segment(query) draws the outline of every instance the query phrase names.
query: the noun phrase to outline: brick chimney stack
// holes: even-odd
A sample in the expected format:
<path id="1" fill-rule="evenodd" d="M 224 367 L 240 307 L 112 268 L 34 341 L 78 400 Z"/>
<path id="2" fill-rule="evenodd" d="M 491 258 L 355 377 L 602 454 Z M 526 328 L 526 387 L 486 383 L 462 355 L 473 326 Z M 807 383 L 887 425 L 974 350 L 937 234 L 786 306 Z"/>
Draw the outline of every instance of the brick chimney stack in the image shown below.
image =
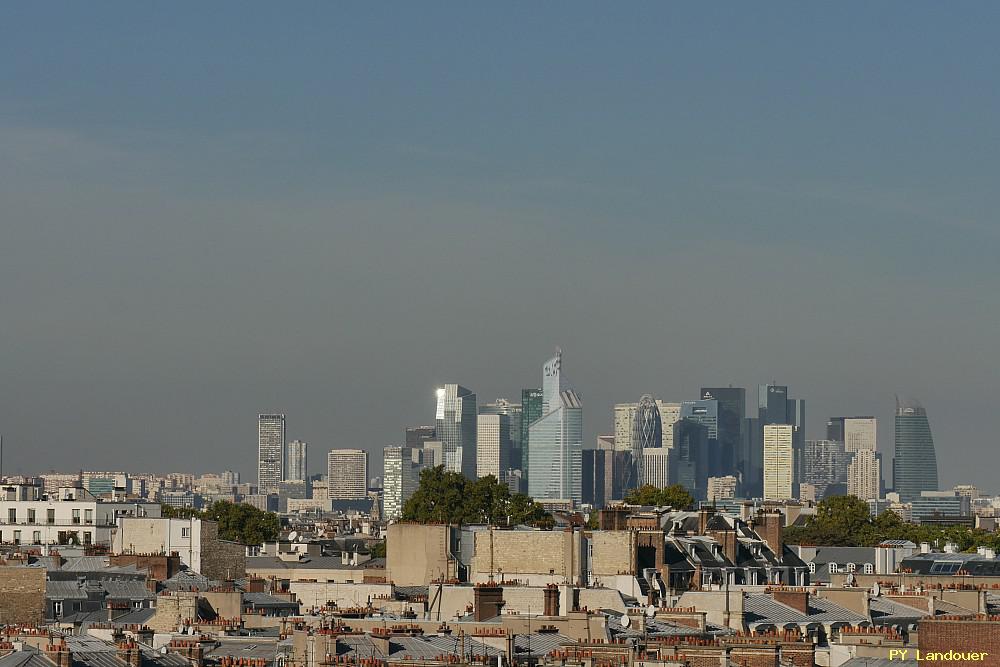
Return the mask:
<path id="1" fill-rule="evenodd" d="M 560 616 L 560 592 L 558 586 L 554 584 L 549 584 L 544 590 L 544 615 L 549 616 Z"/>
<path id="2" fill-rule="evenodd" d="M 46 645 L 44 651 L 46 657 L 58 667 L 72 667 L 72 655 L 64 639 L 60 639 L 58 642 Z"/>

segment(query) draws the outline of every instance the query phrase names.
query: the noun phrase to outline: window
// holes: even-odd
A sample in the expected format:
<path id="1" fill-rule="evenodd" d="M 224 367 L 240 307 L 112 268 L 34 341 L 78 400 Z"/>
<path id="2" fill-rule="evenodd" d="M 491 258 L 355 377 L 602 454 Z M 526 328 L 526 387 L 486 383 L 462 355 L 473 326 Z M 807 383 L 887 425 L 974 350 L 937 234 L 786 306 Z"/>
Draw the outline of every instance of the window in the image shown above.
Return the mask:
<path id="1" fill-rule="evenodd" d="M 36 523 L 36 509 L 27 509 L 27 521 L 30 525 Z"/>
<path id="2" fill-rule="evenodd" d="M 856 570 L 856 564 L 854 563 L 847 563 L 846 566 L 846 571 L 849 572 L 855 572 Z"/>
<path id="3" fill-rule="evenodd" d="M 84 513 L 84 523 L 89 525 L 94 523 L 93 519 L 94 511 L 93 509 L 86 509 Z"/>
<path id="4" fill-rule="evenodd" d="M 191 529 L 188 527 L 182 527 L 181 532 L 181 537 L 184 538 L 190 538 L 191 536 Z"/>
<path id="5" fill-rule="evenodd" d="M 55 509 L 47 509 L 47 513 L 46 522 L 48 524 L 55 524 Z"/>
<path id="6" fill-rule="evenodd" d="M 810 574 L 815 574 L 816 572 L 816 563 L 811 561 L 808 565 L 809 569 Z"/>
<path id="7" fill-rule="evenodd" d="M 832 574 L 838 572 L 838 565 L 834 562 L 832 562 L 828 564 L 828 572 Z"/>
<path id="8" fill-rule="evenodd" d="M 873 574 L 874 572 L 874 567 L 872 563 L 865 563 L 863 567 L 863 570 L 864 574 Z"/>
<path id="9" fill-rule="evenodd" d="M 72 510 L 72 524 L 80 524 L 81 518 L 81 510 L 77 508 Z"/>
<path id="10" fill-rule="evenodd" d="M 54 616 L 58 618 L 62 616 L 63 612 L 63 601 L 54 601 L 53 606 Z"/>
<path id="11" fill-rule="evenodd" d="M 84 545 L 91 545 L 92 543 L 92 533 L 90 532 L 84 532 L 83 535 L 84 541 Z"/>
<path id="12" fill-rule="evenodd" d="M 32 540 L 33 544 L 41 544 L 42 541 L 41 536 L 41 532 L 39 531 L 33 531 L 32 536 Z"/>
<path id="13" fill-rule="evenodd" d="M 19 530 L 15 530 L 13 534 L 14 536 L 13 540 L 14 544 L 20 544 L 21 540 L 21 531 Z"/>
<path id="14" fill-rule="evenodd" d="M 17 514 L 16 508 L 8 508 L 8 522 L 13 524 L 17 522 L 16 516 L 16 512 Z"/>

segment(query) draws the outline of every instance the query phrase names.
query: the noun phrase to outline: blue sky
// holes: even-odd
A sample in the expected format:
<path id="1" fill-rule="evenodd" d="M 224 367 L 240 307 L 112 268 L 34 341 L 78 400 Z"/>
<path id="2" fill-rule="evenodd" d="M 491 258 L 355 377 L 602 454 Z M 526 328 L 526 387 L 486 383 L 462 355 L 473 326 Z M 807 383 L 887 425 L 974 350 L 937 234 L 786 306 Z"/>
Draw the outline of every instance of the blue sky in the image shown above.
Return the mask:
<path id="1" fill-rule="evenodd" d="M 871 413 L 883 418 L 880 449 L 891 451 L 892 393 L 917 395 L 929 410 L 945 483 L 976 482 L 992 490 L 997 441 L 990 417 L 998 374 L 997 172 L 1000 143 L 995 3 L 531 3 L 106 3 L 8 3 L 0 23 L 0 345 L 0 420 L 7 471 L 114 466 L 127 456 L 135 468 L 221 469 L 235 458 L 251 473 L 257 411 L 287 411 L 290 435 L 313 442 L 313 462 L 330 446 L 380 447 L 399 441 L 403 427 L 431 419 L 434 384 L 457 380 L 489 400 L 540 383 L 540 365 L 558 343 L 564 348 L 566 372 L 584 397 L 587 439 L 611 429 L 610 405 L 648 392 L 671 401 L 694 397 L 700 385 L 781 381 L 807 401 L 810 435 L 819 435 L 828 415 Z"/>

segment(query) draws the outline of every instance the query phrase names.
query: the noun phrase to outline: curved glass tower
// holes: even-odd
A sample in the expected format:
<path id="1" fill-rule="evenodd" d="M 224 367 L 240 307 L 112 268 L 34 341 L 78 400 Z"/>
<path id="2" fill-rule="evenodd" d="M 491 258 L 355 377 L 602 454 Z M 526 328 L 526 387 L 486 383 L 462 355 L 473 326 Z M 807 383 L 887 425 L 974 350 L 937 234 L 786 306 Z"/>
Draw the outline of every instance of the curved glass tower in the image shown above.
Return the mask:
<path id="1" fill-rule="evenodd" d="M 636 406 L 632 422 L 631 446 L 635 479 L 631 474 L 626 482 L 629 488 L 636 486 L 645 482 L 644 466 L 644 450 L 662 448 L 662 426 L 660 413 L 657 404 L 651 396 L 647 394 L 641 397 L 639 402 Z"/>
<path id="2" fill-rule="evenodd" d="M 935 448 L 925 409 L 915 400 L 897 397 L 895 417 L 895 445 L 893 465 L 893 481 L 894 489 L 900 496 L 901 501 L 908 502 L 919 497 L 922 491 L 938 491 L 938 475 Z"/>

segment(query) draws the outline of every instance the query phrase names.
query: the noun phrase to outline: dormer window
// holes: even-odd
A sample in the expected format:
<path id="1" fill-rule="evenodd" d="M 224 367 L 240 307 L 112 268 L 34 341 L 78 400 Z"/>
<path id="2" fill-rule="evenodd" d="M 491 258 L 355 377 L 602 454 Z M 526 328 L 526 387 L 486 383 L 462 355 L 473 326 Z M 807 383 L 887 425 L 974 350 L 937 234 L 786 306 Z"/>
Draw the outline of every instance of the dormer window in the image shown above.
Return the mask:
<path id="1" fill-rule="evenodd" d="M 834 562 L 832 562 L 828 564 L 828 571 L 830 574 L 834 574 L 838 572 L 838 565 Z"/>
<path id="2" fill-rule="evenodd" d="M 812 575 L 816 573 L 816 563 L 811 561 L 808 565 L 809 571 Z"/>
<path id="3" fill-rule="evenodd" d="M 846 566 L 846 571 L 850 573 L 852 573 L 856 571 L 856 564 L 854 563 L 847 563 Z"/>
<path id="4" fill-rule="evenodd" d="M 863 567 L 863 570 L 864 574 L 873 574 L 874 572 L 874 567 L 872 563 L 865 563 Z"/>

